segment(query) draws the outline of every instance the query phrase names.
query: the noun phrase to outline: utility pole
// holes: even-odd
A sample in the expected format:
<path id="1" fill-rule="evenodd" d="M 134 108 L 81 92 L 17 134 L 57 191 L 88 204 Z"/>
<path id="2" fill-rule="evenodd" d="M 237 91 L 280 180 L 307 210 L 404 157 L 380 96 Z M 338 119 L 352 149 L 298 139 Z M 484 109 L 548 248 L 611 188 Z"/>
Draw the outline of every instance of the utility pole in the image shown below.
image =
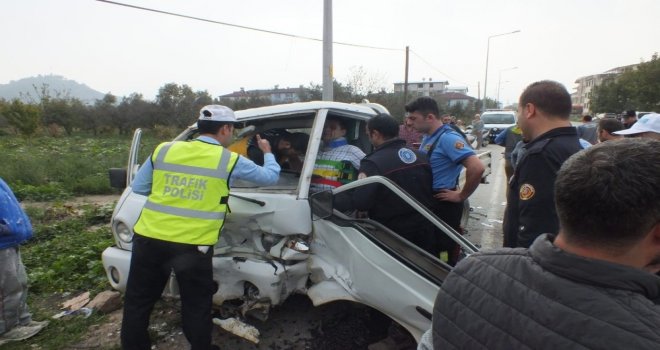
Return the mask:
<path id="1" fill-rule="evenodd" d="M 404 87 L 403 98 L 403 102 L 404 106 L 407 103 L 408 99 L 408 84 L 409 64 L 409 46 L 406 46 L 405 55 L 405 70 Z"/>
<path id="2" fill-rule="evenodd" d="M 333 74 L 332 27 L 332 0 L 324 0 L 323 32 L 323 84 L 322 99 L 325 101 L 333 101 Z"/>

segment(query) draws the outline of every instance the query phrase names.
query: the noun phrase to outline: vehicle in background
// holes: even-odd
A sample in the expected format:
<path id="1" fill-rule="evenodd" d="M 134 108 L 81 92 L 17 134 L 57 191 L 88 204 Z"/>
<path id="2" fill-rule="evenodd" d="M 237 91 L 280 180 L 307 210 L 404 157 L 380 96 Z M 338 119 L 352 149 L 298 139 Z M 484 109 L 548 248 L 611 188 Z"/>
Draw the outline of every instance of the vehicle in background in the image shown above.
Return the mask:
<path id="1" fill-rule="evenodd" d="M 505 129 L 516 124 L 517 120 L 516 112 L 512 110 L 504 110 L 496 109 L 498 110 L 488 109 L 481 114 L 481 120 L 484 124 L 485 129 L 484 134 L 488 131 L 488 138 L 490 143 L 494 143 L 494 141 L 498 134 Z"/>
<path id="2" fill-rule="evenodd" d="M 618 119 L 619 118 L 618 114 L 614 113 L 599 113 L 595 115 L 595 119 L 599 119 L 612 118 Z"/>
<path id="3" fill-rule="evenodd" d="M 375 183 L 387 187 L 460 245 L 466 256 L 478 250 L 475 246 L 445 224 L 430 211 L 386 178 L 376 176 L 358 180 L 326 192 L 310 193 L 310 185 L 326 118 L 340 118 L 348 125 L 346 137 L 349 143 L 368 153 L 373 150 L 364 126 L 369 119 L 386 111 L 382 106 L 371 104 L 353 104 L 322 101 L 279 105 L 236 111 L 238 137 L 229 148 L 246 156 L 247 138 L 276 128 L 310 135 L 306 154 L 302 155 L 303 166 L 300 171 L 282 170 L 276 185 L 260 186 L 238 180 L 231 184 L 228 205 L 231 209 L 214 250 L 213 263 L 216 291 L 212 299 L 215 305 L 242 318 L 249 316 L 265 320 L 271 308 L 281 304 L 293 293 L 307 295 L 315 306 L 341 301 L 358 303 L 383 313 L 402 326 L 417 340 L 431 325 L 431 314 L 438 289 L 451 267 L 376 221 L 346 214 L 333 209 L 333 197 L 341 192 Z M 139 128 L 135 133 L 129 156 L 128 169 L 111 169 L 111 183 L 125 189 L 114 210 L 111 221 L 115 244 L 104 251 L 102 257 L 108 280 L 114 289 L 125 291 L 129 270 L 134 226 L 148 197 L 133 192 L 130 186 L 139 166 L 137 158 L 141 134 Z M 195 123 L 177 136 L 176 141 L 192 140 L 199 135 Z M 170 279 L 163 295 L 177 297 L 179 292 L 175 277 Z M 490 152 L 482 152 L 478 155 L 487 168 L 483 180 L 490 172 Z M 469 216 L 469 204 L 463 216 L 465 225 Z M 459 180 L 463 183 L 465 175 L 463 171 Z"/>
<path id="4" fill-rule="evenodd" d="M 645 112 L 640 111 L 636 112 L 636 115 L 638 119 L 639 119 L 645 115 L 653 113 L 657 113 L 655 112 Z"/>

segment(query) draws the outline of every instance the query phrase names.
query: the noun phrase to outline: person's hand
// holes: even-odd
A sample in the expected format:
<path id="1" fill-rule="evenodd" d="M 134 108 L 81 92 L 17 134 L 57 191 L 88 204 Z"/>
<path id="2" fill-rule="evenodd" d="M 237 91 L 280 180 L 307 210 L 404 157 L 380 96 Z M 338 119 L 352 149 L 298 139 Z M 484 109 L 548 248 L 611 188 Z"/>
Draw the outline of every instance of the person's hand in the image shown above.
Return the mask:
<path id="1" fill-rule="evenodd" d="M 444 201 L 452 202 L 457 203 L 461 202 L 464 200 L 461 196 L 461 192 L 458 190 L 450 190 L 444 189 L 434 195 L 434 198 Z"/>
<path id="2" fill-rule="evenodd" d="M 259 148 L 264 154 L 268 153 L 272 153 L 271 146 L 268 140 L 264 139 L 261 138 L 259 134 L 256 135 L 257 144 Z"/>

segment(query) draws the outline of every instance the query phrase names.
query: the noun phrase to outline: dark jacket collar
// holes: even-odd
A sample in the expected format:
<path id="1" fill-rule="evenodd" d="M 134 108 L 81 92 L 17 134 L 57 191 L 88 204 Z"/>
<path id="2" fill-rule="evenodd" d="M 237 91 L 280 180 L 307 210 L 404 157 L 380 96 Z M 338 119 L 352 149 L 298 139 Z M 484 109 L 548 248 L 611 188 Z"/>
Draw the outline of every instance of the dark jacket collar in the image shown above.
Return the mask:
<path id="1" fill-rule="evenodd" d="M 528 148 L 535 143 L 541 142 L 541 141 L 559 136 L 569 136 L 574 135 L 577 139 L 577 132 L 576 128 L 572 126 L 566 127 L 561 127 L 550 130 L 540 135 L 536 138 L 527 144 L 527 148 Z"/>
<path id="2" fill-rule="evenodd" d="M 538 237 L 529 249 L 529 253 L 537 264 L 556 275 L 576 282 L 600 287 L 625 290 L 641 294 L 652 300 L 657 304 L 660 303 L 660 277 L 639 269 L 601 260 L 586 258 L 566 252 L 553 245 L 554 237 L 545 234 Z"/>

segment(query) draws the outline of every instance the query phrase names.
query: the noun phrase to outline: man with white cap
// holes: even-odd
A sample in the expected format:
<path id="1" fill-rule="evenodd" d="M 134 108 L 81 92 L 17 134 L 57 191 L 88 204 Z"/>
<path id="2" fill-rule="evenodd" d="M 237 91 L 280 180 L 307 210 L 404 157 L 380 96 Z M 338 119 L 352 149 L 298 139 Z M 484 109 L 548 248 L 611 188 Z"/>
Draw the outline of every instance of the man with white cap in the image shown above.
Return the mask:
<path id="1" fill-rule="evenodd" d="M 213 247 L 218 239 L 225 217 L 229 192 L 229 180 L 238 178 L 262 185 L 269 185 L 278 182 L 280 168 L 273 155 L 268 141 L 257 136 L 258 147 L 264 152 L 264 167 L 259 166 L 250 160 L 227 149 L 231 142 L 236 119 L 233 110 L 219 104 L 202 107 L 197 124 L 200 136 L 193 140 L 161 143 L 139 171 L 132 185 L 133 191 L 148 197 L 134 230 L 131 264 L 127 284 L 121 335 L 122 349 L 152 349 L 148 331 L 149 318 L 154 305 L 159 298 L 172 272 L 176 275 L 182 303 L 181 312 L 183 331 L 193 350 L 206 350 L 218 348 L 211 343 L 212 323 L 211 317 L 212 297 L 216 289 L 213 279 L 212 263 Z"/>
<path id="2" fill-rule="evenodd" d="M 628 129 L 617 131 L 613 134 L 620 135 L 624 135 L 628 137 L 635 137 L 650 138 L 660 140 L 660 114 L 656 113 L 651 113 L 643 116 L 634 124 Z"/>

